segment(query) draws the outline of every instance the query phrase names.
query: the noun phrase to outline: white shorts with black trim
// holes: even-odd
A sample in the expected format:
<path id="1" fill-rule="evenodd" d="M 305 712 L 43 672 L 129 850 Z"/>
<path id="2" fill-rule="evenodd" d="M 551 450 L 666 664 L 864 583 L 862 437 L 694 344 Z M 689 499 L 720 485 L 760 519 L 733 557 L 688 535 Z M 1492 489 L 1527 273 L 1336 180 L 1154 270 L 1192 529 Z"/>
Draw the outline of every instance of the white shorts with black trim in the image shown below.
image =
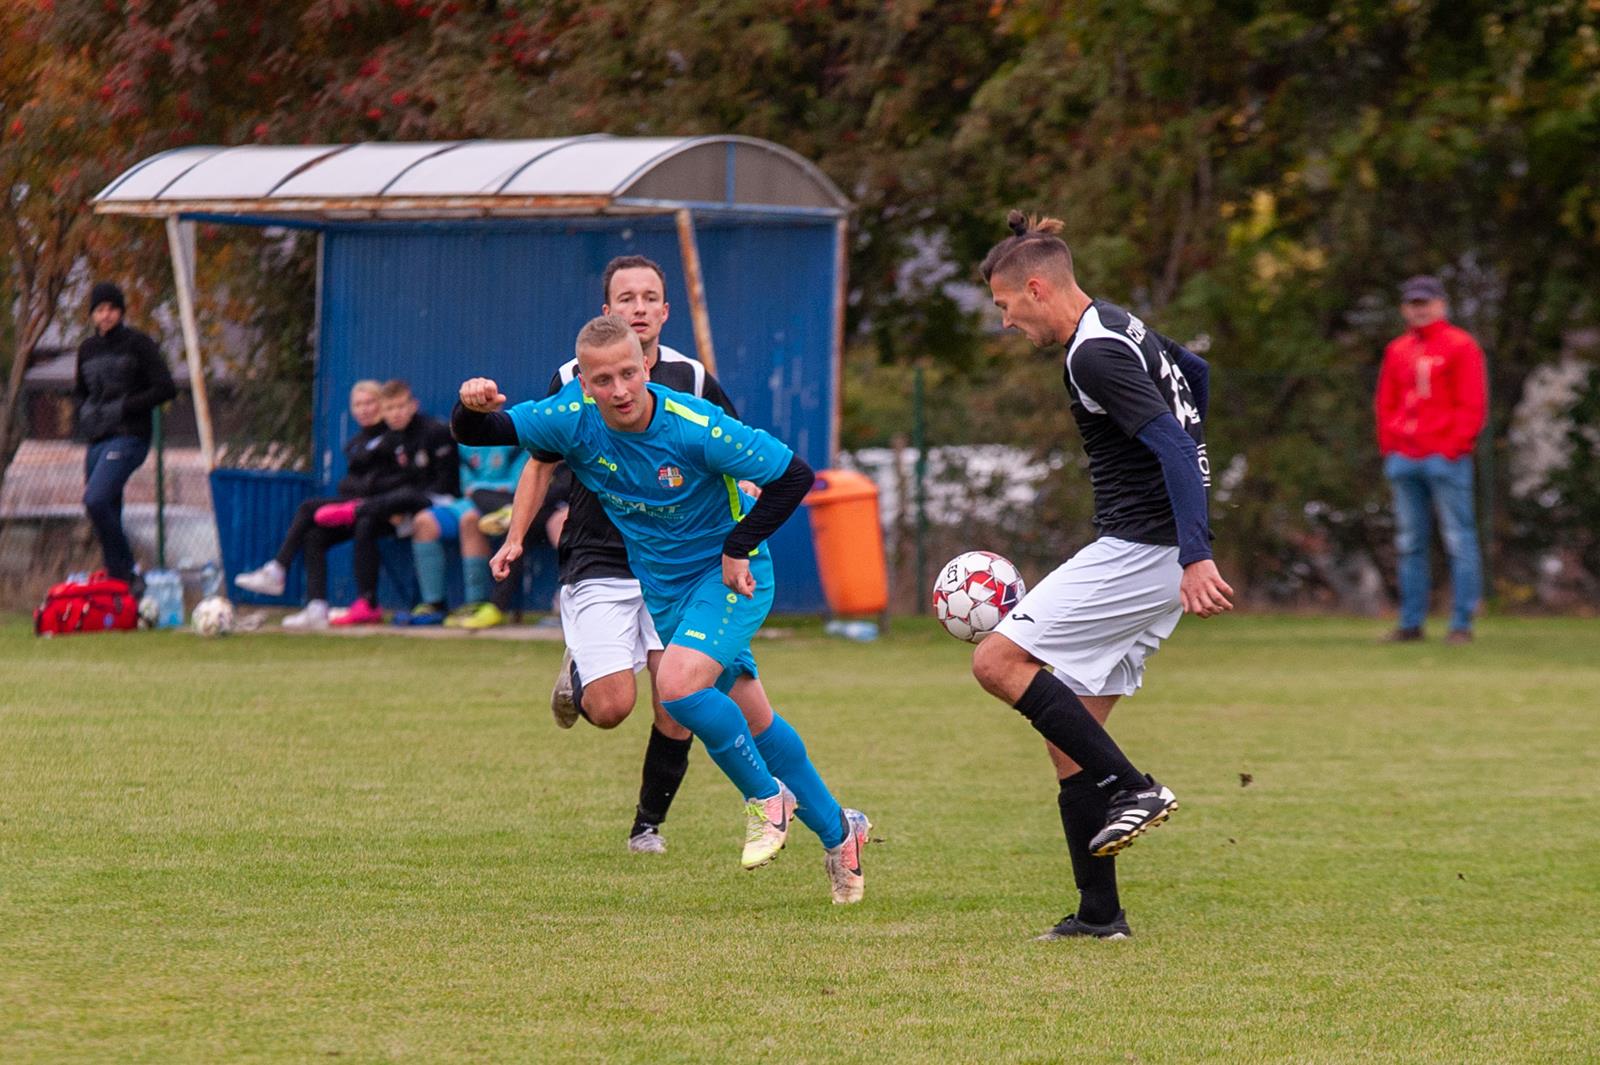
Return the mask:
<path id="1" fill-rule="evenodd" d="M 586 684 L 604 676 L 623 671 L 634 673 L 646 666 L 648 653 L 662 650 L 663 646 L 644 601 L 638 580 L 596 577 L 560 588 L 560 613 L 564 639 L 576 664 L 580 680 Z"/>
<path id="2" fill-rule="evenodd" d="M 1031 589 L 995 630 L 1020 646 L 1049 667 L 1078 695 L 1132 695 L 1141 684 L 1146 660 L 1174 630 L 1183 613 L 1178 591 L 1182 574 L 1177 547 L 1141 544 L 1104 536 L 1084 548 Z"/>

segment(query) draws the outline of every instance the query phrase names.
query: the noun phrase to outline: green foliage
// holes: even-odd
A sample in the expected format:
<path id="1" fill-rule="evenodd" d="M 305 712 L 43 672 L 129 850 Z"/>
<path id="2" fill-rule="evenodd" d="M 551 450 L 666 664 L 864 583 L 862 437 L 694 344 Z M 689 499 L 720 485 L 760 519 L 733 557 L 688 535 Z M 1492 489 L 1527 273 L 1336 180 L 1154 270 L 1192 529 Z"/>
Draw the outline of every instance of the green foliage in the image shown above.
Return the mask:
<path id="1" fill-rule="evenodd" d="M 1353 546 L 1379 538 L 1367 388 L 1384 340 L 1398 329 L 1393 284 L 1416 271 L 1442 272 L 1451 287 L 1457 319 L 1478 335 L 1491 357 L 1492 433 L 1501 440 L 1526 375 L 1560 345 L 1562 333 L 1600 318 L 1590 281 L 1600 269 L 1600 9 L 1583 0 L 1535 4 L 1406 2 L 1063 3 L 1058 0 L 799 0 L 776 7 L 747 0 L 421 2 L 417 0 L 294 0 L 268 6 L 161 0 L 126 6 L 63 0 L 30 12 L 43 41 L 99 80 L 81 99 L 114 136 L 92 150 L 71 146 L 53 156 L 61 173 L 178 144 L 545 136 L 600 131 L 631 135 L 733 132 L 774 139 L 818 161 L 854 201 L 849 336 L 881 368 L 926 363 L 965 405 L 967 420 L 929 432 L 933 442 L 955 442 L 994 424 L 1012 441 L 1037 441 L 1032 413 L 1057 410 L 1059 391 L 1007 409 L 980 380 L 1027 357 L 992 342 L 950 284 L 968 281 L 1012 205 L 1063 216 L 1088 291 L 1125 304 L 1177 339 L 1208 334 L 1219 385 L 1212 431 L 1218 469 L 1238 455 L 1249 464 L 1226 549 L 1240 558 L 1282 559 L 1306 536 L 1345 535 L 1306 511 L 1339 515 Z M 854 438 L 884 438 L 889 425 L 864 425 Z M 127 240 L 138 227 L 102 225 Z"/>

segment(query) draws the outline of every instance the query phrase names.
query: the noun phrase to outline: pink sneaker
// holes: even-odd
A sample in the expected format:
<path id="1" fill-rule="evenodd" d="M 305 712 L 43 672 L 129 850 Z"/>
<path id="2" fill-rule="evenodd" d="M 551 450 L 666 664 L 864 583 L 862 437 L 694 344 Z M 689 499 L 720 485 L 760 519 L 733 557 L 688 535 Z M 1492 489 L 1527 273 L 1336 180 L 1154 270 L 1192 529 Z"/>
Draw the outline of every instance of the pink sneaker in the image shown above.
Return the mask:
<path id="1" fill-rule="evenodd" d="M 356 511 L 362 500 L 348 500 L 321 506 L 314 512 L 314 520 L 317 525 L 325 527 L 340 527 L 352 525 L 355 521 Z"/>
<path id="2" fill-rule="evenodd" d="M 364 599 L 358 597 L 345 612 L 335 617 L 330 617 L 329 623 L 334 626 L 346 626 L 370 624 L 381 624 L 384 619 L 383 612 Z"/>

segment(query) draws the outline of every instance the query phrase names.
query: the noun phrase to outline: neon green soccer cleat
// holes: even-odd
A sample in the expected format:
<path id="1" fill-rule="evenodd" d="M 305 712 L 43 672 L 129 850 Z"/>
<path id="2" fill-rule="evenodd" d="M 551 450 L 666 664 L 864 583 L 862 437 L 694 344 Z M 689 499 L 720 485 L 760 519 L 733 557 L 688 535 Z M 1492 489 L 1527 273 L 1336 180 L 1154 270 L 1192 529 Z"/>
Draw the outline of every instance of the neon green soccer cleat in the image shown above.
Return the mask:
<path id="1" fill-rule="evenodd" d="M 741 863 L 747 871 L 770 863 L 784 847 L 796 802 L 794 795 L 779 781 L 779 794 L 766 799 L 748 799 L 746 804 L 747 828 Z"/>

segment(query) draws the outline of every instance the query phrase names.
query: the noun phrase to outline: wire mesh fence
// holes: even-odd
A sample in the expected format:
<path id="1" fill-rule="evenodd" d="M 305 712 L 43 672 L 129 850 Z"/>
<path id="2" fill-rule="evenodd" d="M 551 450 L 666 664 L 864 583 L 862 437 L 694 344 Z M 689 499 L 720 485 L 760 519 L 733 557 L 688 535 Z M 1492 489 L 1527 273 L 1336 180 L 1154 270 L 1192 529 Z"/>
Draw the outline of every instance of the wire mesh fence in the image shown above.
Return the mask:
<path id="1" fill-rule="evenodd" d="M 33 395 L 24 400 L 24 438 L 0 483 L 0 609 L 31 609 L 49 586 L 73 574 L 102 568 L 101 550 L 82 505 L 87 444 L 69 437 L 69 397 L 57 394 Z M 188 403 L 180 401 L 157 418 L 149 456 L 126 485 L 123 500 L 123 524 L 141 572 L 167 568 L 178 572 L 195 595 L 221 560 L 206 467 L 190 426 L 183 425 Z"/>

